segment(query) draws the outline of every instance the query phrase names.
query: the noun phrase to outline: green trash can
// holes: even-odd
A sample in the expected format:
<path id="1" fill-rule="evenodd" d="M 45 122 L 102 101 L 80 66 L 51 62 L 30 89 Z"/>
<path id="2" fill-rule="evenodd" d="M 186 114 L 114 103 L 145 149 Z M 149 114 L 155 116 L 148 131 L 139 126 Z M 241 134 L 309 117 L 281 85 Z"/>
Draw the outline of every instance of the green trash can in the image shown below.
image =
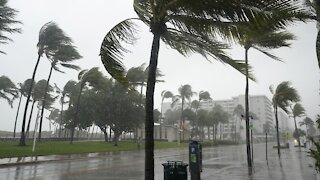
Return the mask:
<path id="1" fill-rule="evenodd" d="M 187 180 L 188 175 L 187 170 L 187 168 L 188 164 L 184 163 L 181 161 L 167 161 L 167 163 L 163 163 L 162 165 L 164 166 L 164 180 Z"/>

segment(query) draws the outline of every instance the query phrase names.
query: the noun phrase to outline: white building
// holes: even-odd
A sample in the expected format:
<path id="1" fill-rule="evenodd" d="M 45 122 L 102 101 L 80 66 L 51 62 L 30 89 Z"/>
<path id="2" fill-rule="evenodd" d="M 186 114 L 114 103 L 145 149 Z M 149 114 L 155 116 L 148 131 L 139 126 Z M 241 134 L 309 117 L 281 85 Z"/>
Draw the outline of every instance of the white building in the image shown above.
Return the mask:
<path id="1" fill-rule="evenodd" d="M 241 139 L 245 139 L 245 121 L 243 117 L 238 117 L 234 114 L 234 110 L 239 104 L 245 107 L 245 95 L 239 95 L 231 99 L 223 100 L 209 100 L 200 102 L 200 108 L 210 111 L 214 106 L 219 105 L 227 112 L 230 116 L 229 122 L 223 125 L 219 125 L 218 127 L 217 137 L 221 139 L 219 135 L 223 136 L 222 139 L 233 139 L 232 137 L 236 134 L 240 135 Z M 274 119 L 274 115 L 271 101 L 264 95 L 254 95 L 249 97 L 249 111 L 256 115 L 256 117 L 253 121 L 253 130 L 254 134 L 264 134 L 264 124 L 269 121 L 274 128 L 274 124 L 275 126 Z M 280 125 L 278 125 L 284 129 L 288 129 L 288 116 L 281 114 L 279 117 L 279 122 L 283 123 Z M 181 103 L 177 103 L 174 107 L 171 107 L 171 102 L 163 103 L 163 115 L 168 109 L 172 109 L 181 108 Z M 190 107 L 190 103 L 186 102 L 183 109 L 186 109 Z"/>

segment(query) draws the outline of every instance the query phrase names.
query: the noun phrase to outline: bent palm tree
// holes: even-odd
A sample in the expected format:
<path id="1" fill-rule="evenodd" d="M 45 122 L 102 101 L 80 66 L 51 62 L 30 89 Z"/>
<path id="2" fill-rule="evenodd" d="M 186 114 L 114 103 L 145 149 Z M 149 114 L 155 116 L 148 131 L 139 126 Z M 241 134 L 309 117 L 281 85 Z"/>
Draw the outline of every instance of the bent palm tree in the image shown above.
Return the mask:
<path id="1" fill-rule="evenodd" d="M 107 71 L 117 80 L 125 84 L 129 84 L 125 78 L 125 69 L 121 61 L 125 53 L 130 51 L 121 45 L 121 41 L 133 45 L 136 41 L 137 26 L 133 22 L 139 20 L 146 24 L 150 29 L 153 35 L 153 39 L 149 67 L 146 96 L 146 111 L 145 130 L 146 134 L 145 163 L 145 179 L 150 180 L 154 180 L 154 162 L 153 115 L 154 93 L 156 78 L 156 73 L 160 43 L 160 39 L 172 48 L 176 50 L 182 55 L 187 56 L 193 53 L 198 53 L 207 58 L 213 58 L 229 65 L 235 68 L 245 74 L 245 65 L 239 61 L 235 61 L 228 57 L 224 51 L 228 46 L 215 40 L 217 33 L 226 36 L 231 36 L 237 34 L 237 30 L 234 25 L 238 22 L 252 22 L 261 23 L 271 21 L 275 18 L 279 21 L 275 26 L 280 26 L 293 19 L 285 19 L 281 16 L 286 13 L 285 9 L 296 10 L 299 8 L 295 6 L 291 8 L 291 1 L 285 0 L 255 1 L 249 0 L 237 1 L 239 0 L 218 1 L 200 0 L 196 1 L 184 0 L 173 0 L 169 1 L 151 0 L 134 0 L 133 5 L 138 18 L 132 18 L 124 20 L 115 26 L 108 32 L 103 41 L 100 50 L 101 59 Z"/>
<path id="2" fill-rule="evenodd" d="M 13 82 L 6 76 L 0 76 L 0 98 L 7 100 L 7 101 L 12 108 L 12 106 L 13 100 L 19 96 L 19 94 L 18 90 Z"/>
<path id="3" fill-rule="evenodd" d="M 292 113 L 294 121 L 295 129 L 296 132 L 298 132 L 297 124 L 296 119 L 298 117 L 300 117 L 304 115 L 305 114 L 305 110 L 301 104 L 300 103 L 296 103 L 292 109 Z M 299 149 L 301 145 L 300 141 L 300 138 L 297 138 Z"/>
<path id="4" fill-rule="evenodd" d="M 270 91 L 273 95 L 272 102 L 274 110 L 276 122 L 277 141 L 277 145 L 278 155 L 280 159 L 280 146 L 279 131 L 278 112 L 278 108 L 282 109 L 284 112 L 288 113 L 287 107 L 289 107 L 291 102 L 296 102 L 300 101 L 300 97 L 296 89 L 292 87 L 289 81 L 284 81 L 278 85 L 275 91 L 274 92 L 273 86 L 271 86 L 269 87 Z"/>
<path id="5" fill-rule="evenodd" d="M 76 71 L 80 70 L 80 67 L 72 64 L 73 61 L 81 58 L 81 56 L 76 49 L 71 43 L 72 43 L 71 38 L 70 41 L 68 44 L 64 44 L 58 47 L 57 51 L 53 54 L 52 59 L 49 59 L 51 63 L 51 66 L 47 81 L 47 85 L 46 85 L 44 97 L 42 102 L 43 106 L 42 106 L 40 119 L 39 132 L 39 141 L 41 138 L 42 126 L 43 116 L 46 98 L 47 98 L 47 93 L 49 85 L 49 81 L 50 81 L 53 69 L 59 72 L 60 72 L 64 73 L 58 67 L 58 65 L 71 69 L 78 70 Z"/>
<path id="6" fill-rule="evenodd" d="M 192 87 L 188 84 L 182 86 L 177 90 L 179 91 L 179 95 L 176 95 L 175 98 L 175 102 L 173 102 L 173 104 L 177 101 L 181 99 L 181 109 L 180 124 L 179 128 L 182 128 L 182 140 L 184 140 L 184 130 L 185 122 L 183 114 L 184 109 L 185 101 L 186 100 L 190 101 L 191 97 L 196 93 L 192 91 Z M 181 132 L 180 135 L 179 139 L 181 142 Z"/>
<path id="7" fill-rule="evenodd" d="M 22 29 L 18 28 L 13 28 L 9 26 L 22 23 L 19 21 L 15 20 L 16 14 L 17 16 L 18 11 L 12 8 L 7 5 L 8 1 L 6 0 L 0 0 L 0 20 L 1 18 L 0 25 L 0 44 L 7 44 L 9 40 L 10 41 L 13 41 L 5 34 L 20 33 Z M 4 54 L 6 53 L 0 50 L 0 54 Z"/>
<path id="8" fill-rule="evenodd" d="M 248 66 L 248 52 L 250 48 L 256 49 L 271 58 L 277 60 L 281 59 L 274 55 L 269 52 L 272 49 L 276 49 L 282 47 L 288 47 L 290 44 L 286 41 L 295 39 L 293 35 L 285 31 L 273 31 L 268 27 L 261 27 L 259 28 L 248 26 L 243 27 L 241 25 L 239 28 L 240 33 L 239 34 L 239 44 L 243 46 L 245 50 L 245 62 Z M 250 133 L 249 126 L 250 122 L 249 113 L 250 112 L 249 107 L 249 72 L 247 68 L 246 73 L 246 77 L 245 100 L 245 110 L 246 134 L 247 154 L 251 154 L 250 141 Z M 251 164 L 248 166 L 251 167 Z"/>
<path id="9" fill-rule="evenodd" d="M 70 38 L 65 35 L 63 31 L 59 28 L 57 24 L 53 22 L 47 22 L 40 30 L 39 35 L 39 39 L 37 44 L 38 52 L 38 58 L 36 62 L 32 76 L 32 81 L 34 81 L 36 73 L 41 58 L 44 54 L 48 59 L 52 59 L 53 55 L 58 51 L 59 47 L 70 44 L 71 40 Z M 32 83 L 28 91 L 28 94 L 26 103 L 24 113 L 22 125 L 21 136 L 19 144 L 20 146 L 24 146 L 26 145 L 25 140 L 25 127 L 27 111 L 31 95 L 32 87 L 33 89 L 33 85 Z"/>

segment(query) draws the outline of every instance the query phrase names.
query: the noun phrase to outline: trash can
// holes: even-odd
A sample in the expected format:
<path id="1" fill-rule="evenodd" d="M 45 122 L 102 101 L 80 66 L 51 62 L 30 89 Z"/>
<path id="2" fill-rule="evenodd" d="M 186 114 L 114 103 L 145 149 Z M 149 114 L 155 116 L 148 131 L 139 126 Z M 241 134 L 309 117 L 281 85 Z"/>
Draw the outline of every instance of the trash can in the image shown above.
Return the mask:
<path id="1" fill-rule="evenodd" d="M 164 180 L 187 180 L 188 178 L 187 168 L 188 164 L 184 163 L 181 161 L 167 161 L 167 163 L 163 163 L 162 165 L 164 166 Z"/>

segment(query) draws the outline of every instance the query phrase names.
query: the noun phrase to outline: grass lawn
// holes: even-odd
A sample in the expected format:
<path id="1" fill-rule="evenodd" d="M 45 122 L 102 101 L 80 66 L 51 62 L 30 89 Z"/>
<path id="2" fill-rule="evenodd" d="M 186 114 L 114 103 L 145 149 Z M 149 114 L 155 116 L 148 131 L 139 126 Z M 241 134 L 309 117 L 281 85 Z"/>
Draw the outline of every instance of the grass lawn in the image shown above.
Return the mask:
<path id="1" fill-rule="evenodd" d="M 58 154 L 75 154 L 95 152 L 108 152 L 127 151 L 136 150 L 137 148 L 136 143 L 127 141 L 122 141 L 118 143 L 118 146 L 114 146 L 113 143 L 108 143 L 101 141 L 91 141 L 79 142 L 75 141 L 72 145 L 67 141 L 43 142 L 37 142 L 35 152 L 32 152 L 32 141 L 27 142 L 27 146 L 23 147 L 18 146 L 16 142 L 12 142 L 0 143 L 0 158 L 19 157 L 34 156 L 38 156 Z M 187 143 L 183 143 L 179 146 L 176 142 L 171 142 L 155 141 L 155 149 L 173 148 L 182 147 L 187 147 L 188 145 Z M 143 143 L 141 143 L 141 149 L 145 148 L 144 147 Z"/>

